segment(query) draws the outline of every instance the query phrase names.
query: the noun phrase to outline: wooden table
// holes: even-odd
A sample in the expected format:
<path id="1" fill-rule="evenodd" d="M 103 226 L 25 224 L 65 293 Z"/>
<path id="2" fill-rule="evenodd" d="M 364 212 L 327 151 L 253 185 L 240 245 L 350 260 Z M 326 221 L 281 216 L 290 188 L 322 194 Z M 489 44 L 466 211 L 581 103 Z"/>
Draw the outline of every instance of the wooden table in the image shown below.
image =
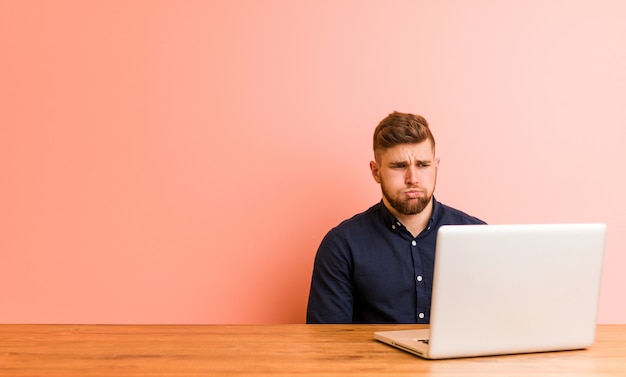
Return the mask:
<path id="1" fill-rule="evenodd" d="M 598 327 L 596 343 L 588 350 L 433 361 L 427 361 L 373 340 L 373 331 L 383 330 L 416 328 L 405 325 L 0 325 L 0 376 L 82 376 L 281 376 L 475 376 L 626 376 L 626 325 L 602 325 Z"/>

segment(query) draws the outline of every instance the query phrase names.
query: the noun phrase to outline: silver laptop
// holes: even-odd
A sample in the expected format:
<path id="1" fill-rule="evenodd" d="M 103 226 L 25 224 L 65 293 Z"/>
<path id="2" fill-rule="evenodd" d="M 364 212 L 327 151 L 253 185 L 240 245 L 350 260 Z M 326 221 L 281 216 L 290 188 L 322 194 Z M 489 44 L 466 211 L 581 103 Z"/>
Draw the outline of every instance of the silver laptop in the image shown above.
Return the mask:
<path id="1" fill-rule="evenodd" d="M 535 224 L 531 225 L 457 225 L 443 226 L 439 229 L 437 237 L 430 326 L 427 330 L 390 331 L 376 332 L 375 339 L 428 359 L 452 358 L 579 349 L 590 347 L 595 340 L 596 320 L 606 229 L 606 224 Z"/>

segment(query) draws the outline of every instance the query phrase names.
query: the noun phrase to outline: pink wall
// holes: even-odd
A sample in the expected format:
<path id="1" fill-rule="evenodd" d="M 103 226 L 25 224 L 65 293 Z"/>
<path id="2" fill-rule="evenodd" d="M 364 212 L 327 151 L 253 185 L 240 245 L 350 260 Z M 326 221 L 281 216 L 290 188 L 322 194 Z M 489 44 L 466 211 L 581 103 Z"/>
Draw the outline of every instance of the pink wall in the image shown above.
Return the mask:
<path id="1" fill-rule="evenodd" d="M 0 1 L 0 322 L 163 323 L 303 323 L 313 257 L 320 239 L 330 227 L 379 200 L 379 189 L 369 175 L 371 133 L 379 120 L 393 110 L 421 113 L 430 121 L 438 141 L 441 163 L 436 197 L 493 223 L 600 222 L 608 223 L 607 251 L 599 320 L 604 323 L 626 323 L 626 274 L 622 273 L 626 260 L 624 149 L 626 118 L 626 4 L 622 1 L 387 1 L 80 1 Z"/>

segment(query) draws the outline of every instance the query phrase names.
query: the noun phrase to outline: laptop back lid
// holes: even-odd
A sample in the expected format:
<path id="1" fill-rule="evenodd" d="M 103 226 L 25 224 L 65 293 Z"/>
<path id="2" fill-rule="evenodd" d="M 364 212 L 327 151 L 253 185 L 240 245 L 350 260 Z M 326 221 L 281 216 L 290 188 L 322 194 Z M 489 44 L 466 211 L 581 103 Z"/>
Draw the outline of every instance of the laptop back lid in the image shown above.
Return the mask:
<path id="1" fill-rule="evenodd" d="M 604 224 L 534 224 L 530 225 L 454 225 L 441 227 L 438 232 L 431 313 L 429 358 L 459 357 L 549 351 L 585 348 L 591 345 L 595 339 L 596 320 L 606 229 Z"/>

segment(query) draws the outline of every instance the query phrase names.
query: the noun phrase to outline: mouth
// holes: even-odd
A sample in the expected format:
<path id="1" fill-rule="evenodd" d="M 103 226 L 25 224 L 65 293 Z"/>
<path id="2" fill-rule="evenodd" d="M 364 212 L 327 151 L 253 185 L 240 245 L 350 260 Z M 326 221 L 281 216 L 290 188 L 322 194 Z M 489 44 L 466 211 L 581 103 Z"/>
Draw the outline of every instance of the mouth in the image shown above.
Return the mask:
<path id="1" fill-rule="evenodd" d="M 422 194 L 422 192 L 418 190 L 408 190 L 403 193 L 409 198 L 417 198 L 421 196 Z"/>

